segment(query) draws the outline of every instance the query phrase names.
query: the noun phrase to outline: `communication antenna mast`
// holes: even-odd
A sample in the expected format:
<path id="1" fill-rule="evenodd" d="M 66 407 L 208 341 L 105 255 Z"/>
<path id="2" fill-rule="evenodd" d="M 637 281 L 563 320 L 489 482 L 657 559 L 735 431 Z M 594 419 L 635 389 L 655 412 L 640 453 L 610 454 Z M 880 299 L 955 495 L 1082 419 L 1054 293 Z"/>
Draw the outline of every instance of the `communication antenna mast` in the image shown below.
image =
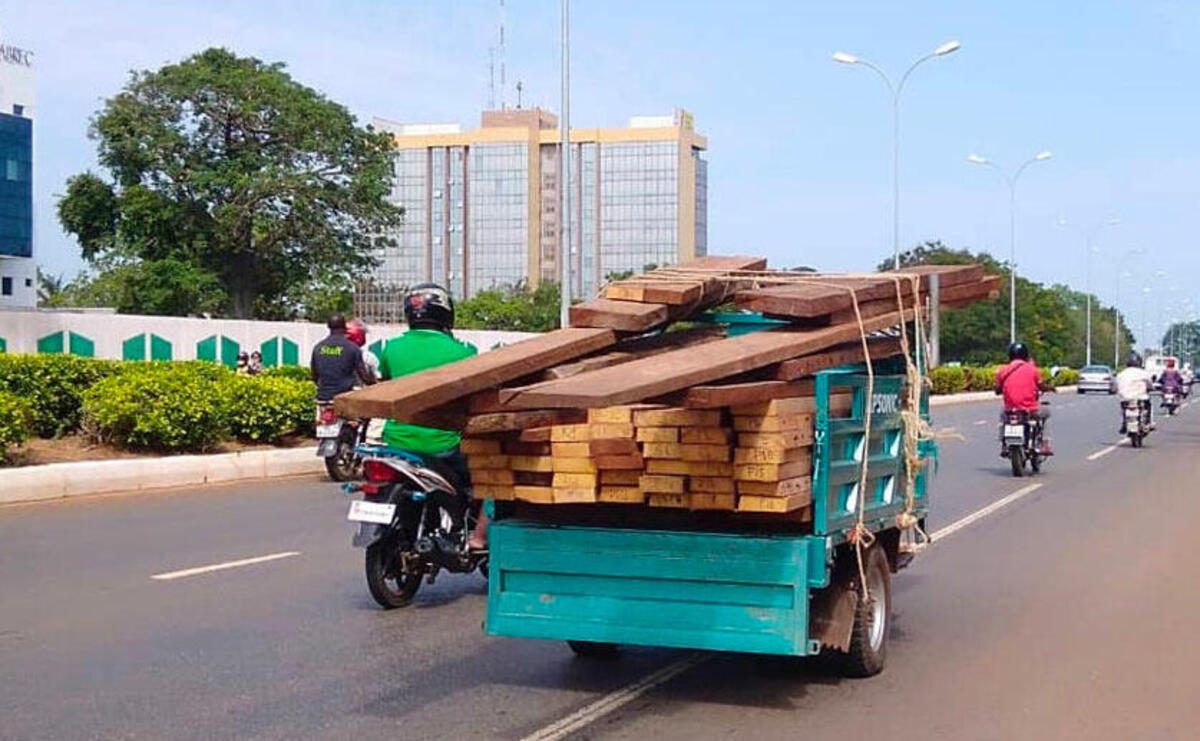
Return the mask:
<path id="1" fill-rule="evenodd" d="M 500 100 L 501 110 L 506 109 L 506 58 L 505 27 L 506 13 L 504 0 L 499 0 L 500 17 L 499 32 L 500 96 Z"/>
<path id="2" fill-rule="evenodd" d="M 519 80 L 516 84 L 517 100 L 517 109 L 522 109 L 522 103 L 523 81 Z"/>
<path id="3" fill-rule="evenodd" d="M 489 60 L 488 64 L 489 70 L 489 87 L 488 110 L 494 110 L 496 103 L 496 88 L 495 65 L 495 47 L 489 47 L 488 52 Z"/>

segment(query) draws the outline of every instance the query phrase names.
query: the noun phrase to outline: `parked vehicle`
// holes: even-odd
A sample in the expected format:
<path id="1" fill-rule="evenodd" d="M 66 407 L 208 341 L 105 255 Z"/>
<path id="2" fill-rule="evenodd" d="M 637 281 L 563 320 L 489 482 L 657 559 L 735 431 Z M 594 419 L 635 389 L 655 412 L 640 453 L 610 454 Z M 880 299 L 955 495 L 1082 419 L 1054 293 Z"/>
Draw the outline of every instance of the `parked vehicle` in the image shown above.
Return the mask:
<path id="1" fill-rule="evenodd" d="M 1108 365 L 1089 365 L 1081 369 L 1079 373 L 1079 380 L 1077 384 L 1077 393 L 1082 394 L 1093 392 L 1115 394 L 1117 390 L 1115 373 Z"/>
<path id="2" fill-rule="evenodd" d="M 365 481 L 347 486 L 346 492 L 364 496 L 352 502 L 347 519 L 360 524 L 352 545 L 365 549 L 365 574 L 369 591 L 377 603 L 386 610 L 409 606 L 424 581 L 433 584 L 440 572 L 467 573 L 478 571 L 487 578 L 488 554 L 467 548 L 468 536 L 474 527 L 478 508 L 469 508 L 457 524 L 454 515 L 462 504 L 449 475 L 437 472 L 423 457 L 383 447 L 364 446 L 362 467 Z"/>
<path id="3" fill-rule="evenodd" d="M 1151 421 L 1150 402 L 1144 399 L 1143 401 L 1129 401 L 1121 402 L 1124 416 L 1125 430 L 1133 448 L 1139 448 L 1143 446 L 1145 437 L 1152 431 Z"/>
<path id="4" fill-rule="evenodd" d="M 923 523 L 928 511 L 928 467 L 916 467 L 912 509 L 906 507 L 904 445 L 872 445 L 867 458 L 869 489 L 859 492 L 867 404 L 872 408 L 871 434 L 873 441 L 900 440 L 906 427 L 900 399 L 906 378 L 881 363 L 869 398 L 862 370 L 822 370 L 815 378 L 810 519 L 780 520 L 648 507 L 623 511 L 599 508 L 540 507 L 517 501 L 496 501 L 490 535 L 491 570 L 486 630 L 490 635 L 563 640 L 580 656 L 611 656 L 621 644 L 797 656 L 828 652 L 846 676 L 876 675 L 884 667 L 892 618 L 892 576 L 913 559 L 913 530 L 900 528 L 899 517 Z M 831 414 L 831 391 L 854 393 L 850 415 Z M 854 544 L 859 503 L 864 507 L 862 523 L 871 534 Z M 935 442 L 918 442 L 917 457 L 928 460 L 935 454 Z"/>
<path id="5" fill-rule="evenodd" d="M 1038 473 L 1045 459 L 1041 452 L 1043 448 L 1044 422 L 1037 416 L 1025 410 L 1015 409 L 1004 410 L 1001 426 L 1001 439 L 1002 443 L 1001 456 L 1009 459 L 1013 477 L 1024 477 L 1027 465 L 1030 473 Z M 1049 402 L 1042 402 L 1042 406 L 1047 406 Z"/>
<path id="6" fill-rule="evenodd" d="M 317 455 L 324 458 L 327 471 L 332 480 L 340 482 L 352 481 L 359 477 L 362 461 L 361 457 L 356 451 L 356 447 L 365 440 L 367 426 L 362 420 L 350 420 L 341 418 L 335 410 L 332 402 L 318 402 L 317 407 L 316 437 L 318 441 Z"/>

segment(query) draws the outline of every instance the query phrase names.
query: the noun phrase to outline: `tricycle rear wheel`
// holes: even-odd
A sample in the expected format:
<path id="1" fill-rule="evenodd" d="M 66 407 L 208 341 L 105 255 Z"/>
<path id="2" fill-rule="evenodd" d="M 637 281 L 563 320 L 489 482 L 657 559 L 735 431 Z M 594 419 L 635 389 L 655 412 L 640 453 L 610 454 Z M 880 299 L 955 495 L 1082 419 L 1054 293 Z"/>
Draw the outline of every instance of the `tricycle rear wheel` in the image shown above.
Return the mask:
<path id="1" fill-rule="evenodd" d="M 891 618 L 890 568 L 886 554 L 881 546 L 875 545 L 865 553 L 863 567 L 866 574 L 868 599 L 861 599 L 861 585 L 855 585 L 860 594 L 856 609 L 849 650 L 839 657 L 840 671 L 845 676 L 853 678 L 863 678 L 876 675 L 883 669 L 886 661 L 887 641 Z"/>

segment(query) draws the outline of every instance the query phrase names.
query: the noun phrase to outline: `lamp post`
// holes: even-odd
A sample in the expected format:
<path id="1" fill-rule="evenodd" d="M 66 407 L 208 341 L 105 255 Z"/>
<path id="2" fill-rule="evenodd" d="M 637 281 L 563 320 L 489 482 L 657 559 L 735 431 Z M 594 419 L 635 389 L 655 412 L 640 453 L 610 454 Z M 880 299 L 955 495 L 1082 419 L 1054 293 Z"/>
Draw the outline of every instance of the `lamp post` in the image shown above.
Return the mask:
<path id="1" fill-rule="evenodd" d="M 1121 322 L 1119 305 L 1120 301 L 1121 278 L 1133 277 L 1131 273 L 1122 269 L 1130 258 L 1144 254 L 1145 250 L 1141 248 L 1133 248 L 1125 252 L 1118 261 L 1114 305 L 1114 344 L 1113 369 L 1119 368 Z"/>
<path id="2" fill-rule="evenodd" d="M 1085 338 L 1085 365 L 1091 365 L 1092 359 L 1092 297 L 1090 279 L 1091 281 L 1091 258 L 1093 253 L 1099 250 L 1093 246 L 1094 238 L 1099 231 L 1107 227 L 1117 226 L 1122 222 L 1114 216 L 1109 218 L 1106 222 L 1084 230 L 1085 244 L 1085 297 L 1086 301 Z M 1058 222 L 1060 226 L 1066 226 L 1068 221 L 1060 218 Z"/>
<path id="3" fill-rule="evenodd" d="M 892 171 L 893 189 L 893 236 L 894 268 L 898 270 L 900 266 L 900 234 L 899 177 L 899 111 L 900 97 L 907 80 L 916 67 L 928 60 L 950 54 L 961 48 L 961 43 L 955 39 L 944 43 L 931 52 L 919 58 L 909 66 L 896 83 L 875 63 L 852 54 L 840 51 L 833 54 L 832 59 L 836 62 L 849 65 L 862 65 L 876 72 L 884 81 L 892 97 L 893 125 L 892 147 L 893 153 Z"/>
<path id="4" fill-rule="evenodd" d="M 569 27 L 569 0 L 561 0 L 561 103 L 562 107 L 560 161 L 560 181 L 561 207 L 559 217 L 559 232 L 561 269 L 560 288 L 560 326 L 566 328 L 570 323 L 569 309 L 571 304 L 571 188 L 570 177 L 571 173 L 570 160 L 570 62 Z"/>
<path id="5" fill-rule="evenodd" d="M 1010 324 L 1010 342 L 1016 342 L 1016 275 L 1015 242 L 1016 225 L 1015 208 L 1015 191 L 1016 185 L 1021 175 L 1027 167 L 1037 162 L 1049 160 L 1052 156 L 1051 151 L 1042 151 L 1020 165 L 1012 176 L 995 163 L 987 158 L 975 153 L 968 155 L 967 161 L 973 164 L 992 167 L 998 171 L 1008 184 L 1010 192 Z"/>

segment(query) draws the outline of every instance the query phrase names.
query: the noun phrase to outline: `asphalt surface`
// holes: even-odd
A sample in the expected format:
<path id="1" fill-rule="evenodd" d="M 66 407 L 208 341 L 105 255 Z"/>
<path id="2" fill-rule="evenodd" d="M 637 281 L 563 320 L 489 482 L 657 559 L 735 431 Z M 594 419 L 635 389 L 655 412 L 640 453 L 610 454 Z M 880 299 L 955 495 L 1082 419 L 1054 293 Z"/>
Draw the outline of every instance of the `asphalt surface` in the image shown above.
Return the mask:
<path id="1" fill-rule="evenodd" d="M 562 644 L 486 637 L 481 632 L 487 586 L 479 575 L 444 577 L 406 610 L 383 612 L 371 602 L 362 577 L 362 552 L 351 548 L 346 499 L 332 483 L 293 481 L 0 507 L 0 739 L 429 738 L 523 739 L 689 655 L 678 651 L 630 649 L 614 662 L 580 661 Z M 1117 406 L 1109 397 L 1055 398 L 1050 429 L 1057 455 L 1036 479 L 1013 479 L 996 452 L 996 403 L 939 407 L 935 422 L 943 436 L 929 529 L 933 533 L 1034 483 L 1041 487 L 941 539 L 893 581 L 895 609 L 888 668 L 876 679 L 841 680 L 818 662 L 714 653 L 607 714 L 584 717 L 573 738 L 842 738 L 884 733 L 891 738 L 1197 738 L 1200 733 L 1200 592 L 1191 573 L 1200 556 L 1191 525 L 1200 519 L 1200 416 L 1193 407 L 1162 423 L 1142 451 L 1116 446 Z M 271 555 L 273 559 L 165 581 L 153 575 Z"/>

